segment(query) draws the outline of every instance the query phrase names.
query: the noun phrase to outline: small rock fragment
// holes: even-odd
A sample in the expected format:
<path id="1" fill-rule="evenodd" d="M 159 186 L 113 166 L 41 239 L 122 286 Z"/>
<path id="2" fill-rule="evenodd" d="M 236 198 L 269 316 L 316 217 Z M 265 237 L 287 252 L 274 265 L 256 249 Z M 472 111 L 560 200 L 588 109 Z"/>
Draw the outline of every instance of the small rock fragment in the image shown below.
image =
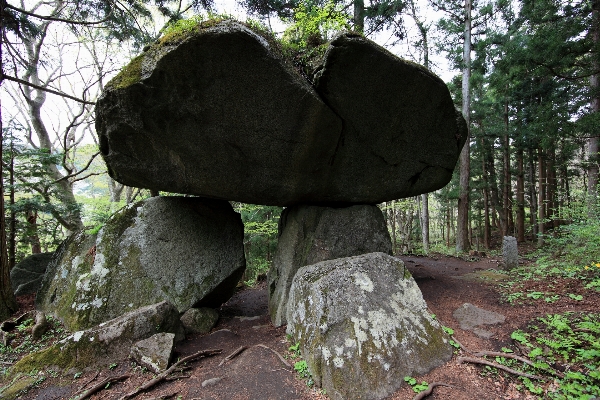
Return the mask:
<path id="1" fill-rule="evenodd" d="M 172 333 L 158 333 L 147 339 L 136 342 L 131 348 L 130 357 L 134 359 L 137 363 L 148 368 L 156 373 L 162 372 L 168 368 L 169 362 L 172 356 L 175 335 Z"/>

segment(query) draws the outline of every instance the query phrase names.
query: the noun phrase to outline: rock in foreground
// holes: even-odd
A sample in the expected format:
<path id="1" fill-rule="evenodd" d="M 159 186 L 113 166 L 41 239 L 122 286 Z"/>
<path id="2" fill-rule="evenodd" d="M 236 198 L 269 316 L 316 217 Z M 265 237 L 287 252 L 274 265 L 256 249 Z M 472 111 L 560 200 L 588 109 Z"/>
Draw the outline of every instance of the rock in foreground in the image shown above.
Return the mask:
<path id="1" fill-rule="evenodd" d="M 337 208 L 301 205 L 285 208 L 279 221 L 279 234 L 278 243 L 272 266 L 268 274 L 269 292 L 269 310 L 272 322 L 276 327 L 286 323 L 288 295 L 294 276 L 301 267 L 322 261 L 375 252 L 391 253 L 391 239 L 382 212 L 377 206 L 367 205 L 359 205 Z"/>
<path id="2" fill-rule="evenodd" d="M 301 268 L 294 279 L 288 304 L 287 331 L 300 345 L 301 352 L 317 385 L 325 389 L 328 396 L 334 399 L 381 399 L 391 394 L 402 385 L 404 376 L 425 373 L 449 360 L 452 355 L 452 350 L 440 326 L 429 314 L 421 293 L 414 280 L 401 260 L 382 253 L 372 253 L 364 255 L 327 261 Z"/>
<path id="3" fill-rule="evenodd" d="M 130 206 L 113 215 L 97 234 L 79 233 L 62 244 L 49 268 L 43 285 L 36 299 L 37 308 L 54 315 L 63 321 L 69 330 L 75 331 L 88 328 L 121 315 L 127 311 L 166 300 L 173 304 L 180 313 L 194 306 L 217 307 L 231 297 L 239 280 L 245 269 L 245 260 L 243 250 L 243 225 L 240 217 L 227 202 L 197 198 L 171 197 L 154 197 Z"/>
<path id="4" fill-rule="evenodd" d="M 111 176 L 126 185 L 257 204 L 286 206 L 303 203 L 324 204 L 358 203 L 373 204 L 439 189 L 448 182 L 467 134 L 464 120 L 456 112 L 446 84 L 426 69 L 398 58 L 367 39 L 344 35 L 332 42 L 314 88 L 284 60 L 276 44 L 240 23 L 228 21 L 165 38 L 130 63 L 106 88 L 96 107 L 100 148 Z"/>

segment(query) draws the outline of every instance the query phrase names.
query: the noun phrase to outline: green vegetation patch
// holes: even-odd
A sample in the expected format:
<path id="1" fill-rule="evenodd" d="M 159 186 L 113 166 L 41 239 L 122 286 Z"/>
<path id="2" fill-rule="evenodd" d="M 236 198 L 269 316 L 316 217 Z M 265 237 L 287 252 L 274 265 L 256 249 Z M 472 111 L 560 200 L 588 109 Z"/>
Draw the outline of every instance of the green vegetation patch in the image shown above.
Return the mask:
<path id="1" fill-rule="evenodd" d="M 520 371 L 543 376 L 544 380 L 534 381 L 525 377 L 520 377 L 522 384 L 517 386 L 540 399 L 556 399 L 560 400 L 575 399 L 590 399 L 600 396 L 600 314 L 566 313 L 562 314 L 551 314 L 537 319 L 530 323 L 527 329 L 514 331 L 511 336 L 517 347 L 533 362 L 533 367 L 516 360 L 503 357 L 495 357 L 495 361 L 509 367 Z M 497 369 L 487 366 L 483 373 L 498 373 Z M 513 349 L 503 348 L 504 352 L 513 352 Z"/>

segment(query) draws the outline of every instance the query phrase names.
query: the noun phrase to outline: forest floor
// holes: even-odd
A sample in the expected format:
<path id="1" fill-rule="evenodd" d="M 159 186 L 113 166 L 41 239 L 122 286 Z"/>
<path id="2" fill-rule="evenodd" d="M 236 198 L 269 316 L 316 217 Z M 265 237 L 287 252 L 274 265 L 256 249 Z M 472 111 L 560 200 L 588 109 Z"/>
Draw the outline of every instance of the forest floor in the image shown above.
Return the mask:
<path id="1" fill-rule="evenodd" d="M 263 280 L 257 287 L 241 289 L 220 309 L 221 317 L 217 326 L 207 335 L 189 337 L 177 345 L 176 351 L 178 359 L 206 349 L 222 349 L 220 354 L 187 363 L 191 368 L 179 374 L 179 379 L 162 381 L 135 399 L 180 399 L 225 400 L 248 399 L 259 400 L 328 399 L 318 389 L 308 387 L 305 379 L 300 379 L 293 368 L 295 360 L 289 348 L 292 344 L 286 339 L 285 327 L 276 328 L 271 325 L 268 315 L 266 285 Z M 442 324 L 454 330 L 454 338 L 470 351 L 500 351 L 504 346 L 519 350 L 510 334 L 517 329 L 527 331 L 535 320 L 548 314 L 570 312 L 598 312 L 600 308 L 600 292 L 585 289 L 580 280 L 567 278 L 553 278 L 549 280 L 524 280 L 519 283 L 519 294 L 550 292 L 559 295 L 550 302 L 523 295 L 513 297 L 510 303 L 499 285 L 507 276 L 501 272 L 498 258 L 474 257 L 466 259 L 434 255 L 429 257 L 412 256 L 400 257 L 416 279 L 430 310 Z M 436 387 L 429 399 L 526 399 L 535 397 L 526 393 L 520 380 L 508 373 L 492 371 L 479 364 L 459 363 L 458 357 L 468 355 L 463 349 L 455 351 L 453 359 L 423 376 L 414 377 L 420 382 L 442 382 L 452 387 Z M 111 384 L 89 398 L 94 399 L 117 399 L 153 378 L 153 374 L 137 366 L 129 360 L 116 360 L 111 367 L 98 372 L 88 372 L 67 376 L 45 372 L 44 379 L 22 396 L 21 399 L 71 399 L 106 378 L 129 375 L 126 379 Z M 505 322 L 484 327 L 493 334 L 487 340 L 463 328 L 453 316 L 453 312 L 466 303 L 506 316 Z M 416 395 L 412 388 L 405 384 L 388 400 L 411 399 Z M 224 359 L 241 347 L 246 349 L 229 360 Z M 23 302 L 23 308 L 31 307 L 31 302 Z M 553 385 L 551 381 L 541 385 Z"/>

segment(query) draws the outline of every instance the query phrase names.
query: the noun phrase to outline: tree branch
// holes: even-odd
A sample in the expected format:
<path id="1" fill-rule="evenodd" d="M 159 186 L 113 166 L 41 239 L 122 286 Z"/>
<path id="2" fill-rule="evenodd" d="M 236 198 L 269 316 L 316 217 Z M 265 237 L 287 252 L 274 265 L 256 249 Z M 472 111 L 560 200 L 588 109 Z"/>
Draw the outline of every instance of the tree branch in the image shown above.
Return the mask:
<path id="1" fill-rule="evenodd" d="M 44 16 L 37 14 L 18 8 L 7 3 L 5 3 L 5 7 L 26 15 L 43 20 L 48 21 L 62 22 L 71 24 L 80 25 L 95 25 L 103 23 L 109 20 L 112 13 L 112 10 L 109 14 L 104 20 L 88 22 L 84 21 L 78 21 L 50 16 Z"/>
<path id="2" fill-rule="evenodd" d="M 91 102 L 69 95 L 65 93 L 34 84 L 18 78 L 7 75 L 0 75 L 0 81 L 5 79 L 11 81 L 39 90 L 61 96 L 81 103 L 91 105 L 95 105 L 95 102 Z"/>
<path id="3" fill-rule="evenodd" d="M 101 153 L 99 152 L 95 152 L 97 153 L 93 154 L 87 164 L 79 171 L 73 174 L 66 175 L 63 177 L 57 180 L 53 181 L 50 185 L 56 184 L 67 179 L 74 177 L 82 173 L 87 170 L 95 158 L 97 156 Z M 94 173 L 87 176 L 99 175 L 102 173 Z M 86 178 L 81 178 L 76 180 L 74 181 L 77 181 Z"/>

